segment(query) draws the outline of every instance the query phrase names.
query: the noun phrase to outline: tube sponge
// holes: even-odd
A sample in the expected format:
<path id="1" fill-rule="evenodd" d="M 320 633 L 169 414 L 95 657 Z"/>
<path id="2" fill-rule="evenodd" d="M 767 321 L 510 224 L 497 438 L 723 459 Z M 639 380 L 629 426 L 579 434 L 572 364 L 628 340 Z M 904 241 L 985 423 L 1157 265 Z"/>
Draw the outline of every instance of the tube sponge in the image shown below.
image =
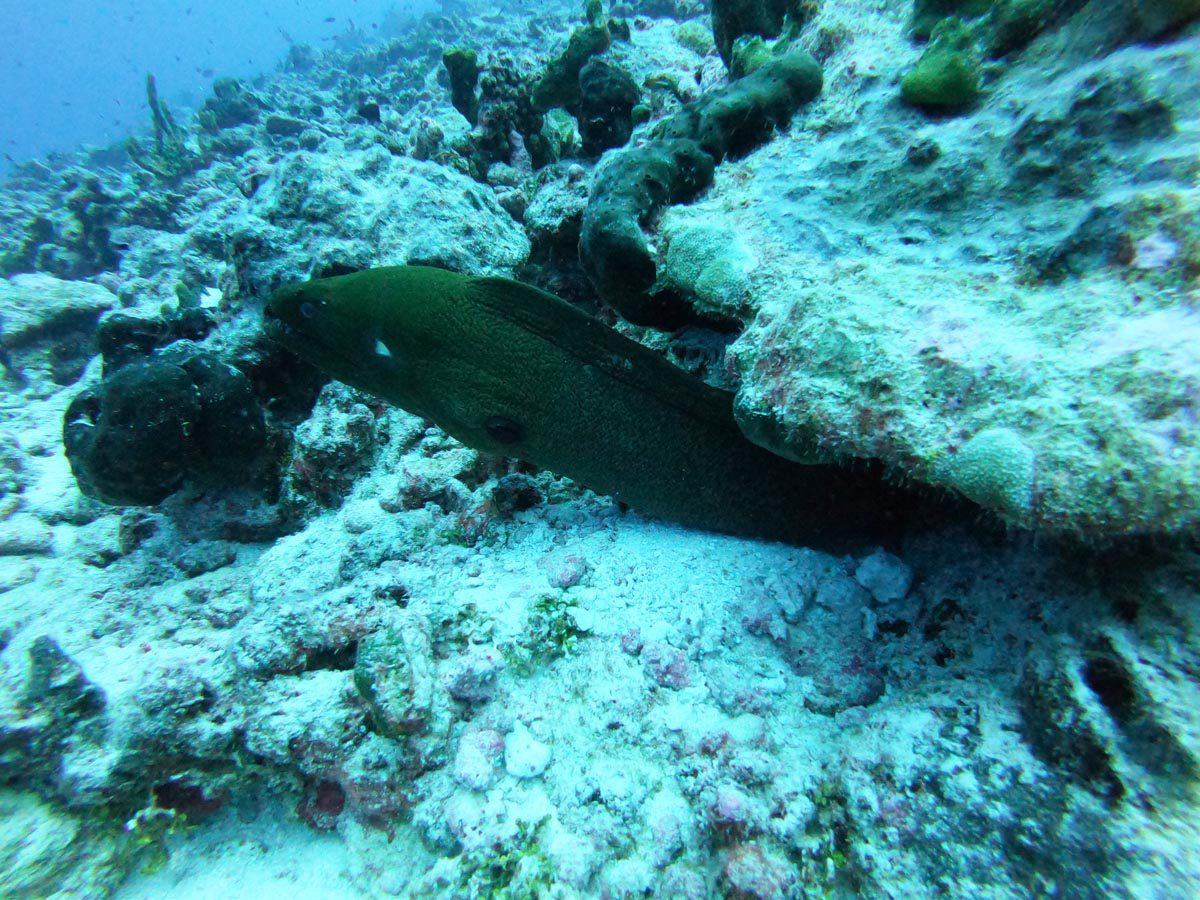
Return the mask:
<path id="1" fill-rule="evenodd" d="M 672 290 L 654 290 L 657 274 L 657 259 L 641 229 L 668 205 L 691 200 L 711 183 L 716 165 L 728 157 L 742 156 L 768 140 L 777 128 L 786 126 L 797 108 L 818 96 L 822 86 L 821 66 L 805 51 L 791 50 L 770 60 L 751 74 L 694 101 L 657 125 L 653 141 L 609 155 L 597 172 L 583 221 L 580 251 L 581 261 L 597 291 L 628 321 L 655 328 L 674 329 L 695 318 L 687 300 Z"/>
<path id="2" fill-rule="evenodd" d="M 452 104 L 467 120 L 473 127 L 478 121 L 479 101 L 476 92 L 480 69 L 475 51 L 469 48 L 453 47 L 443 51 L 443 64 L 449 76 L 451 89 Z"/>
<path id="3" fill-rule="evenodd" d="M 733 56 L 733 46 L 737 39 L 745 34 L 771 38 L 779 36 L 784 30 L 788 21 L 795 29 L 805 24 L 814 12 L 816 5 L 805 0 L 715 0 L 712 4 L 712 19 L 714 40 L 723 61 L 729 66 Z"/>

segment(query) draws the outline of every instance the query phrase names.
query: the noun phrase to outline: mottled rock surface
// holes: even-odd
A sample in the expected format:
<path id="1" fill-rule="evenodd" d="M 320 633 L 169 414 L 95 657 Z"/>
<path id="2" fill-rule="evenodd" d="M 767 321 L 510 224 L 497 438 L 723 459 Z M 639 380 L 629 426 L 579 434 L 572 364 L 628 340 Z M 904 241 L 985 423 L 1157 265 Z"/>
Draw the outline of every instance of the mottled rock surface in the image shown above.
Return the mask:
<path id="1" fill-rule="evenodd" d="M 657 231 L 667 248 L 660 286 L 678 294 L 690 280 L 692 304 L 707 313 L 739 316 L 748 327 L 729 352 L 739 389 L 737 413 L 747 435 L 777 452 L 806 458 L 815 444 L 828 459 L 877 458 L 900 477 L 955 489 L 1017 526 L 1103 539 L 1127 533 L 1178 534 L 1196 527 L 1200 473 L 1194 398 L 1200 381 L 1199 330 L 1193 311 L 1199 242 L 1196 184 L 1198 39 L 1186 30 L 1157 46 L 1130 45 L 1100 29 L 1096 3 L 1051 29 L 991 73 L 978 106 L 963 116 L 930 120 L 897 110 L 887 82 L 916 54 L 900 17 L 827 3 L 806 35 L 809 42 L 836 32 L 843 37 L 824 61 L 827 89 L 783 138 L 717 172 L 714 189 L 696 204 L 667 210 Z M 679 241 L 708 230 L 701 257 Z"/>

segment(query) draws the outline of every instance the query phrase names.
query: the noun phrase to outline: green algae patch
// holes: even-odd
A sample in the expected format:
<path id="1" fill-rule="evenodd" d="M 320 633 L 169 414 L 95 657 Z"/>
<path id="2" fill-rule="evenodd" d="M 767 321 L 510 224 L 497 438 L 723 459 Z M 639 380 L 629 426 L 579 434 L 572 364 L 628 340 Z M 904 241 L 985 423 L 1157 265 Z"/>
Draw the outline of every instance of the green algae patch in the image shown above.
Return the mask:
<path id="1" fill-rule="evenodd" d="M 544 594 L 531 605 L 527 614 L 523 631 L 516 639 L 500 646 L 505 662 L 513 672 L 522 677 L 528 677 L 555 660 L 570 655 L 586 633 L 578 627 L 574 614 L 575 606 L 572 600 L 560 594 Z"/>
<path id="2" fill-rule="evenodd" d="M 929 44 L 914 68 L 901 80 L 901 95 L 906 102 L 919 107 L 946 110 L 958 110 L 971 105 L 980 96 L 982 60 L 970 32 L 959 19 L 946 19 L 936 26 Z"/>
<path id="3" fill-rule="evenodd" d="M 515 833 L 509 843 L 495 848 L 483 847 L 471 848 L 463 857 L 457 896 L 494 898 L 494 900 L 532 900 L 555 895 L 556 877 L 554 866 L 541 845 L 550 818 L 544 816 L 539 822 L 517 820 L 515 827 Z"/>

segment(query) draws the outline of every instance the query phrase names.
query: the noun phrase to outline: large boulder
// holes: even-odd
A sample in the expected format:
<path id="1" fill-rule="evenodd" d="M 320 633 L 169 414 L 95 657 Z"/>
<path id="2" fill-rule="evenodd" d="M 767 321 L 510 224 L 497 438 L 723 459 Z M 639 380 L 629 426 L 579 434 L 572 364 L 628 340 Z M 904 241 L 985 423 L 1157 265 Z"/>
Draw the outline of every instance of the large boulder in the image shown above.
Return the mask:
<path id="1" fill-rule="evenodd" d="M 896 93 L 868 90 L 849 76 L 866 65 L 883 66 L 897 84 L 921 54 L 900 22 L 867 19 L 850 43 L 827 61 L 826 95 L 801 113 L 803 123 L 765 148 L 718 169 L 714 194 L 666 210 L 639 235 L 660 261 L 647 296 L 676 296 L 703 318 L 738 318 L 745 328 L 731 348 L 726 371 L 739 390 L 735 413 L 747 436 L 778 453 L 798 459 L 879 460 L 899 479 L 948 488 L 980 504 L 1010 525 L 1103 540 L 1127 534 L 1192 534 L 1200 521 L 1200 441 L 1193 421 L 1200 384 L 1200 322 L 1189 303 L 1200 266 L 1200 197 L 1195 188 L 1196 136 L 1183 125 L 1198 114 L 1193 86 L 1200 77 L 1200 42 L 1185 31 L 1154 46 L 1121 46 L 1134 32 L 1109 40 L 1094 3 L 1072 16 L 1052 21 L 1027 49 L 990 73 L 982 95 L 956 117 L 929 121 L 916 110 L 897 116 Z M 837 29 L 843 14 L 826 6 L 815 25 Z"/>
<path id="2" fill-rule="evenodd" d="M 436 163 L 392 155 L 381 146 L 367 150 L 332 153 L 296 152 L 282 158 L 233 224 L 221 214 L 198 225 L 193 234 L 211 234 L 212 244 L 233 246 L 242 284 L 249 291 L 268 292 L 282 282 L 300 280 L 314 273 L 342 272 L 378 266 L 411 263 L 431 264 L 476 274 L 511 274 L 527 257 L 530 245 L 519 224 L 501 207 L 488 187 Z"/>

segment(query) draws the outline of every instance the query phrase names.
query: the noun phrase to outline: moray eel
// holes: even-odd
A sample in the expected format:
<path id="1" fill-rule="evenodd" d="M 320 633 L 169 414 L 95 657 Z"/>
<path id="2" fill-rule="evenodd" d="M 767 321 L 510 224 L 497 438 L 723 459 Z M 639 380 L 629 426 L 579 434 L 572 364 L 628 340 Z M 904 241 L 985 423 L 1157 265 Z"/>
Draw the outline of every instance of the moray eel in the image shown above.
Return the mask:
<path id="1" fill-rule="evenodd" d="M 829 545 L 852 536 L 867 537 L 909 517 L 914 496 L 870 473 L 829 465 L 801 465 L 771 453 L 746 439 L 734 421 L 732 394 L 707 385 L 557 297 L 521 283 L 494 277 L 472 277 L 427 266 L 378 268 L 282 288 L 272 296 L 265 313 L 271 333 L 292 350 L 337 379 L 431 421 L 467 446 L 502 456 L 517 457 L 612 497 L 645 514 L 703 529 L 801 544 Z"/>

